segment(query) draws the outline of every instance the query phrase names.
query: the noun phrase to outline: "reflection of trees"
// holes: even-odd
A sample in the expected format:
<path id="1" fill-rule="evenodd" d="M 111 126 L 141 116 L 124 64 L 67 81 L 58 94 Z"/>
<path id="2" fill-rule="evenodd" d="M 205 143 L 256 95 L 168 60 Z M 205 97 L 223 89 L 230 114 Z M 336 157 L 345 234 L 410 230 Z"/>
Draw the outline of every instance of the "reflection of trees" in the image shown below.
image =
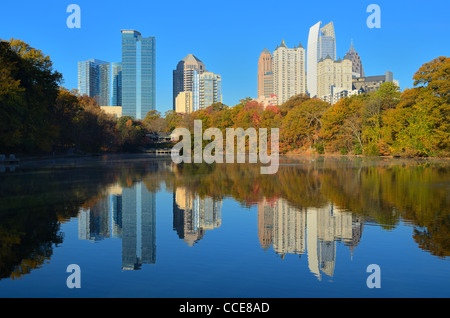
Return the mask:
<path id="1" fill-rule="evenodd" d="M 2 174 L 0 205 L 0 278 L 17 278 L 40 266 L 51 257 L 54 246 L 62 242 L 63 237 L 59 231 L 61 223 L 76 215 L 81 207 L 92 207 L 107 194 L 106 189 L 114 183 L 126 188 L 142 180 L 149 192 L 159 191 L 161 183 L 174 191 L 181 187 L 196 195 L 220 200 L 225 197 L 231 197 L 246 207 L 265 200 L 269 202 L 283 198 L 294 208 L 321 208 L 332 202 L 338 209 L 350 211 L 365 219 L 372 219 L 386 228 L 394 228 L 401 218 L 414 224 L 413 238 L 422 249 L 441 257 L 450 256 L 450 202 L 448 181 L 450 172 L 448 165 L 433 161 L 381 160 L 377 159 L 323 158 L 284 161 L 276 175 L 261 175 L 259 166 L 250 164 L 194 164 L 174 165 L 169 161 L 145 159 L 126 161 L 106 161 L 75 168 L 29 171 Z"/>
<path id="2" fill-rule="evenodd" d="M 320 158 L 285 161 L 276 175 L 261 175 L 258 166 L 249 164 L 177 165 L 168 180 L 174 188 L 182 186 L 202 195 L 217 197 L 231 197 L 247 207 L 265 199 L 283 198 L 293 206 L 299 208 L 312 207 L 319 208 L 331 201 L 338 208 L 350 211 L 366 219 L 373 220 L 387 229 L 394 228 L 401 218 L 416 225 L 414 238 L 420 247 L 437 256 L 450 256 L 450 219 L 449 210 L 450 202 L 448 181 L 450 177 L 450 170 L 448 164 L 439 161 L 411 160 L 385 160 L 366 158 Z"/>

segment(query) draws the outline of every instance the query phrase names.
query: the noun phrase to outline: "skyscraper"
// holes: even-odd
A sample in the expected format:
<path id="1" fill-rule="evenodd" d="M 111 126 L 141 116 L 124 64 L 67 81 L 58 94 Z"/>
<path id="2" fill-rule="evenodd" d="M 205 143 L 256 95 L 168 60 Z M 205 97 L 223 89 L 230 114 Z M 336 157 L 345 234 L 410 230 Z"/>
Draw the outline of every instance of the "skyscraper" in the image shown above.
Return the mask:
<path id="1" fill-rule="evenodd" d="M 301 43 L 296 47 L 289 49 L 283 40 L 280 46 L 278 46 L 273 53 L 273 76 L 274 94 L 277 95 L 278 104 L 282 104 L 291 97 L 302 93 L 306 93 L 305 62 L 305 51 Z"/>
<path id="2" fill-rule="evenodd" d="M 336 91 L 352 91 L 352 61 L 348 58 L 333 60 L 329 55 L 325 58 L 321 58 L 318 64 L 317 71 L 317 97 L 333 103 L 333 96 Z"/>
<path id="3" fill-rule="evenodd" d="M 307 53 L 307 89 L 311 98 L 317 96 L 317 64 L 320 59 L 324 59 L 328 56 L 335 61 L 336 57 L 336 45 L 334 28 L 333 21 L 321 28 L 322 21 L 320 21 L 314 25 L 310 29 L 308 38 Z"/>
<path id="4" fill-rule="evenodd" d="M 112 88 L 111 101 L 111 106 L 122 106 L 122 63 L 120 62 L 115 62 L 111 64 L 111 67 L 112 77 L 111 84 Z"/>
<path id="5" fill-rule="evenodd" d="M 87 95 L 95 99 L 99 106 L 107 106 L 110 102 L 110 63 L 96 59 L 90 59 L 90 60 L 78 62 L 78 90 L 81 95 Z"/>
<path id="6" fill-rule="evenodd" d="M 138 31 L 132 30 L 122 30 L 122 116 L 132 116 L 138 119 L 144 119 L 148 111 L 155 109 L 156 98 L 155 83 L 155 37 L 143 37 Z"/>
<path id="7" fill-rule="evenodd" d="M 260 55 L 258 63 L 257 86 L 257 94 L 258 98 L 269 97 L 273 94 L 273 62 L 272 55 L 266 47 Z"/>
<path id="8" fill-rule="evenodd" d="M 205 67 L 204 63 L 192 54 L 188 54 L 187 56 L 178 63 L 176 68 L 173 72 L 173 109 L 176 110 L 176 99 L 179 93 L 184 91 L 186 92 L 190 91 L 191 93 L 193 90 L 194 71 L 196 71 L 200 74 L 205 71 Z"/>
<path id="9" fill-rule="evenodd" d="M 360 56 L 358 54 L 355 50 L 353 46 L 353 42 L 351 42 L 351 46 L 349 51 L 346 53 L 345 58 L 351 59 L 352 63 L 352 73 L 353 77 L 359 78 L 360 77 L 365 77 L 363 68 Z"/>

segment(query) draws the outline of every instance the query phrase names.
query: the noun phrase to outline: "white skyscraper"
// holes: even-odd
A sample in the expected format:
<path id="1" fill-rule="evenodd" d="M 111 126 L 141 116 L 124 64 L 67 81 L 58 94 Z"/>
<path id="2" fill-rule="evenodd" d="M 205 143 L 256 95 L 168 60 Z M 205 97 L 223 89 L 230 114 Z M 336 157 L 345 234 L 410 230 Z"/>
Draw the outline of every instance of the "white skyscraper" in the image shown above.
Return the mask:
<path id="1" fill-rule="evenodd" d="M 317 65 L 319 60 L 328 56 L 335 61 L 336 57 L 336 45 L 334 28 L 333 21 L 321 28 L 322 21 L 320 21 L 314 25 L 310 29 L 308 38 L 307 53 L 307 89 L 311 98 L 317 96 Z"/>
<path id="2" fill-rule="evenodd" d="M 284 39 L 279 47 L 278 45 L 273 54 L 273 80 L 274 94 L 277 95 L 278 100 L 278 104 L 282 104 L 291 97 L 302 93 L 306 93 L 305 59 L 305 50 L 301 44 L 291 49 L 287 48 Z"/>

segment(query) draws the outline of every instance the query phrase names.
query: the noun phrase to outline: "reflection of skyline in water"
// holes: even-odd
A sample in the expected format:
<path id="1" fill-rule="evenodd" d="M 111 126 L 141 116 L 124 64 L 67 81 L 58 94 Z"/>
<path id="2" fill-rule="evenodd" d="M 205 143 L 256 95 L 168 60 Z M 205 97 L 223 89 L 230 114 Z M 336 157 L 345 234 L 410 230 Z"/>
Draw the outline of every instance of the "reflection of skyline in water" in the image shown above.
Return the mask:
<path id="1" fill-rule="evenodd" d="M 333 277 L 336 258 L 336 241 L 342 241 L 352 252 L 361 239 L 364 221 L 350 212 L 341 210 L 329 204 L 321 208 L 294 208 L 284 198 L 271 201 L 264 200 L 258 204 L 258 234 L 261 247 L 266 251 L 272 246 L 275 253 L 283 258 L 288 254 L 307 255 L 308 269 L 321 281 L 323 274 Z M 116 185 L 109 188 L 107 196 L 96 203 L 93 208 L 81 208 L 78 215 L 79 239 L 98 241 L 107 238 L 120 238 L 122 242 L 122 270 L 136 270 L 141 268 L 142 264 L 156 264 L 156 194 L 148 191 L 143 182 L 138 182 L 128 189 Z M 201 197 L 184 187 L 178 187 L 173 194 L 173 231 L 191 247 L 204 238 L 206 231 L 220 227 L 222 222 L 222 200 L 217 200 L 210 197 Z"/>
<path id="2" fill-rule="evenodd" d="M 200 198 L 199 196 L 189 192 L 185 187 L 178 187 L 173 195 L 173 228 L 177 233 L 180 239 L 183 239 L 189 246 L 193 246 L 198 241 L 203 238 L 206 230 L 211 230 L 220 227 L 221 223 L 221 214 L 222 200 L 216 200 L 210 197 Z"/>
<path id="3" fill-rule="evenodd" d="M 144 264 L 156 264 L 156 193 L 150 193 L 142 182 L 138 182 L 129 188 L 123 188 L 116 186 L 109 188 L 109 196 L 99 201 L 92 209 L 81 209 L 78 215 L 79 239 L 83 239 L 96 241 L 112 237 L 121 238 L 122 242 L 122 270 L 137 270 Z"/>
<path id="4" fill-rule="evenodd" d="M 272 245 L 275 252 L 283 258 L 287 254 L 295 254 L 302 255 L 307 254 L 309 270 L 321 281 L 323 273 L 332 278 L 334 271 L 336 256 L 336 241 L 341 241 L 353 251 L 354 247 L 358 244 L 361 238 L 364 223 L 361 218 L 355 217 L 353 213 L 337 209 L 331 204 L 321 208 L 311 208 L 299 209 L 292 207 L 285 199 L 278 199 L 272 202 L 264 201 L 258 204 L 258 233 L 261 246 L 266 251 Z"/>

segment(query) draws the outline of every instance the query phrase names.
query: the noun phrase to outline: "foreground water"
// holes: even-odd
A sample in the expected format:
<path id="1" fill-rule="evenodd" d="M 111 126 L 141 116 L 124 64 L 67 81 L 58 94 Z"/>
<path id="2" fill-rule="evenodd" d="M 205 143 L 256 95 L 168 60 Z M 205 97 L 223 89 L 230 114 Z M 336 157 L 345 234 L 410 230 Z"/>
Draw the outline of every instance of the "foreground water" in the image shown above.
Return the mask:
<path id="1" fill-rule="evenodd" d="M 328 158 L 283 159 L 277 175 L 261 175 L 258 167 L 246 164 L 198 165 L 175 165 L 169 160 L 147 158 L 101 157 L 74 163 L 23 164 L 12 171 L 8 169 L 0 173 L 0 297 L 346 297 L 450 297 L 450 165 L 448 161 Z M 68 288 L 67 279 L 71 273 L 66 270 L 71 263 L 80 267 L 81 288 Z M 367 271 L 370 264 L 379 265 L 377 280 L 381 288 L 368 288 L 367 281 L 372 272 Z"/>

